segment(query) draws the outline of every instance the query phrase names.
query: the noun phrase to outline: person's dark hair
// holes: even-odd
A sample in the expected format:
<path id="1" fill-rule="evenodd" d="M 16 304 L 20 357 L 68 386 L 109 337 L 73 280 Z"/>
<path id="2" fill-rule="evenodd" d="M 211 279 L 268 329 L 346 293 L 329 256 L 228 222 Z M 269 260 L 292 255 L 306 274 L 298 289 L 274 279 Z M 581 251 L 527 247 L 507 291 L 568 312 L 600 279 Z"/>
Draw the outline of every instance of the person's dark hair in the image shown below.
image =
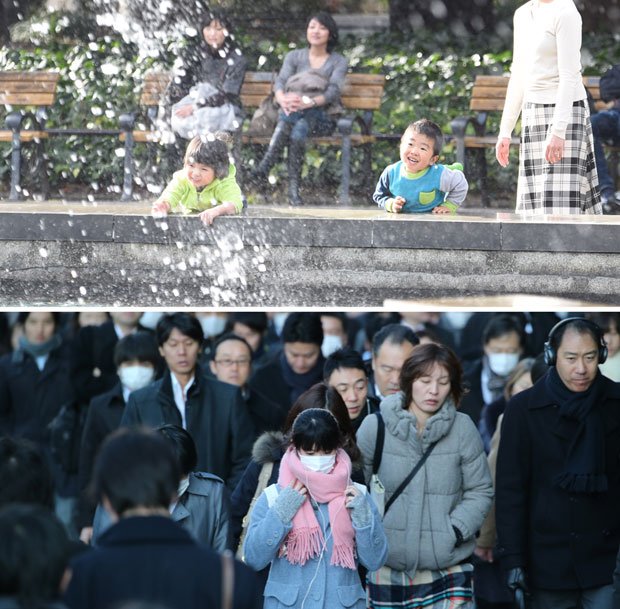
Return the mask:
<path id="1" fill-rule="evenodd" d="M 450 381 L 450 396 L 457 408 L 464 393 L 462 365 L 456 355 L 450 348 L 440 344 L 430 343 L 416 346 L 411 355 L 403 364 L 400 377 L 400 388 L 405 396 L 402 408 L 407 409 L 412 401 L 412 385 L 415 380 L 429 373 L 435 363 L 445 368 L 448 373 Z"/>
<path id="2" fill-rule="evenodd" d="M 117 369 L 125 362 L 136 360 L 142 362 L 148 362 L 152 364 L 155 370 L 159 367 L 160 358 L 155 337 L 149 332 L 139 331 L 125 336 L 118 341 L 114 349 L 114 364 Z"/>
<path id="3" fill-rule="evenodd" d="M 607 357 L 607 350 L 602 331 L 600 327 L 594 322 L 588 319 L 575 317 L 573 318 L 568 318 L 559 322 L 550 330 L 547 341 L 544 346 L 544 350 L 547 357 L 546 362 L 551 365 L 555 366 L 557 359 L 557 354 L 565 333 L 569 329 L 581 335 L 585 334 L 591 336 L 598 348 L 597 358 L 599 363 L 603 363 Z"/>
<path id="4" fill-rule="evenodd" d="M 329 379 L 334 371 L 340 369 L 357 369 L 364 372 L 367 377 L 367 370 L 361 355 L 355 350 L 349 347 L 345 347 L 337 350 L 328 356 L 326 359 L 323 372 L 323 377 L 326 383 L 330 380 Z"/>
<path id="5" fill-rule="evenodd" d="M 237 335 L 232 332 L 226 332 L 217 339 L 213 345 L 211 349 L 211 355 L 213 360 L 217 355 L 217 351 L 220 345 L 225 342 L 232 340 L 237 341 L 241 343 L 247 347 L 249 354 L 251 358 L 253 352 L 251 347 L 247 341 L 242 337 Z"/>
<path id="6" fill-rule="evenodd" d="M 404 138 L 408 130 L 410 130 L 426 137 L 433 141 L 433 153 L 435 156 L 440 154 L 443 147 L 443 135 L 440 127 L 434 122 L 427 119 L 421 119 L 409 124 L 401 139 Z"/>
<path id="7" fill-rule="evenodd" d="M 532 368 L 535 362 L 534 358 L 526 357 L 518 362 L 515 367 L 508 376 L 504 389 L 503 394 L 506 401 L 510 399 L 512 391 L 514 386 L 521 377 L 528 373 L 531 375 Z"/>
<path id="8" fill-rule="evenodd" d="M 319 317 L 332 317 L 338 319 L 341 323 L 344 334 L 348 335 L 349 321 L 345 313 L 328 311 L 326 312 L 321 312 Z"/>
<path id="9" fill-rule="evenodd" d="M 267 330 L 268 324 L 268 318 L 265 312 L 235 312 L 230 315 L 228 322 L 228 326 L 231 331 L 234 329 L 234 324 L 239 323 L 248 327 L 254 331 L 262 334 Z"/>
<path id="10" fill-rule="evenodd" d="M 591 313 L 587 314 L 586 318 L 596 324 L 601 330 L 603 334 L 610 331 L 612 324 L 615 325 L 616 331 L 620 332 L 620 312 L 598 312 L 596 313 Z"/>
<path id="11" fill-rule="evenodd" d="M 226 177 L 229 172 L 230 158 L 227 144 L 223 140 L 216 136 L 212 135 L 200 135 L 194 137 L 188 144 L 184 158 L 184 165 L 192 162 L 204 165 L 213 169 L 216 178 L 222 179 Z"/>
<path id="12" fill-rule="evenodd" d="M 525 347 L 525 331 L 523 325 L 519 319 L 509 314 L 498 314 L 491 317 L 486 324 L 483 330 L 482 337 L 482 342 L 484 346 L 491 340 L 501 337 L 514 332 L 518 335 L 520 348 Z"/>
<path id="13" fill-rule="evenodd" d="M 166 424 L 157 428 L 156 431 L 169 442 L 175 453 L 178 460 L 183 477 L 187 476 L 196 468 L 198 461 L 196 446 L 192 436 L 183 428 L 179 426 L 171 424 Z"/>
<path id="14" fill-rule="evenodd" d="M 313 19 L 317 21 L 329 31 L 329 36 L 327 44 L 327 52 L 331 53 L 338 43 L 339 39 L 339 32 L 337 24 L 331 14 L 325 11 L 321 11 L 311 15 L 306 24 L 306 30 Z"/>
<path id="15" fill-rule="evenodd" d="M 382 345 L 386 342 L 396 345 L 401 345 L 408 341 L 411 345 L 415 346 L 419 344 L 419 340 L 413 330 L 405 325 L 393 323 L 384 326 L 374 334 L 372 345 L 372 354 L 376 357 Z"/>
<path id="16" fill-rule="evenodd" d="M 175 312 L 177 313 L 167 314 L 161 317 L 156 326 L 156 332 L 157 342 L 160 347 L 166 342 L 175 328 L 182 334 L 194 340 L 202 345 L 204 338 L 202 327 L 198 319 L 192 315 L 182 312 Z"/>
<path id="17" fill-rule="evenodd" d="M 38 311 L 27 311 L 18 313 L 17 319 L 17 323 L 23 326 L 31 313 L 34 313 Z M 54 322 L 55 331 L 59 331 L 61 327 L 61 317 L 59 312 L 50 312 L 53 318 Z"/>
<path id="18" fill-rule="evenodd" d="M 301 312 L 295 312 L 288 315 L 284 324 L 281 336 L 282 343 L 291 343 L 298 342 L 318 345 L 321 346 L 324 337 L 319 313 Z"/>
<path id="19" fill-rule="evenodd" d="M 35 504 L 43 506 L 50 510 L 54 510 L 54 483 L 51 470 L 45 457 L 37 445 L 25 439 L 4 436 L 0 438 L 0 506 L 14 503 Z"/>
<path id="20" fill-rule="evenodd" d="M 122 428 L 112 433 L 103 443 L 95 465 L 93 478 L 96 495 L 100 502 L 105 495 L 116 513 L 120 516 L 127 511 L 137 507 L 156 508 L 167 508 L 176 492 L 181 478 L 180 466 L 170 443 L 154 432 L 142 429 L 130 429 Z"/>
<path id="21" fill-rule="evenodd" d="M 333 414 L 338 423 L 342 437 L 341 444 L 353 462 L 359 461 L 361 454 L 357 446 L 355 434 L 347 408 L 342 398 L 336 389 L 322 382 L 314 385 L 300 395 L 291 408 L 288 414 L 283 428 L 286 438 L 290 437 L 291 430 L 294 422 L 298 415 L 305 410 L 318 408 L 325 409 Z"/>
<path id="22" fill-rule="evenodd" d="M 311 408 L 303 411 L 299 414 L 293 423 L 290 436 L 292 445 L 298 450 L 311 451 L 319 450 L 329 452 L 336 450 L 343 447 L 343 440 L 337 419 L 329 411 L 323 408 Z"/>
<path id="23" fill-rule="evenodd" d="M 200 24 L 201 33 L 204 28 L 208 26 L 214 21 L 218 21 L 227 31 L 227 38 L 231 35 L 231 31 L 233 26 L 231 19 L 225 12 L 219 9 L 210 9 L 201 17 Z"/>
<path id="24" fill-rule="evenodd" d="M 549 369 L 549 365 L 545 362 L 545 356 L 544 352 L 537 355 L 534 359 L 532 367 L 530 371 L 533 385 L 541 378 L 544 376 Z"/>
<path id="25" fill-rule="evenodd" d="M 70 545 L 65 528 L 52 511 L 38 505 L 14 504 L 0 508 L 0 597 L 16 597 L 20 609 L 39 609 L 58 600 L 60 584 L 70 556 Z"/>

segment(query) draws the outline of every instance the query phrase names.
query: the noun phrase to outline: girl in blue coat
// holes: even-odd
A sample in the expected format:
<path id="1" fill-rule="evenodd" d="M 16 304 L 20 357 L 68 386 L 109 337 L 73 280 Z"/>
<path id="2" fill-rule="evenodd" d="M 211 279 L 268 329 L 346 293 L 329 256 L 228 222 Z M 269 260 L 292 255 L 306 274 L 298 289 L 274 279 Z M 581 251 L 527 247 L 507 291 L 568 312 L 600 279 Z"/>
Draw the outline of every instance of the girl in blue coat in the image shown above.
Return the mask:
<path id="1" fill-rule="evenodd" d="M 265 590 L 265 609 L 274 609 L 283 606 L 302 609 L 331 609 L 339 607 L 362 609 L 366 607 L 365 596 L 357 571 L 357 560 L 370 570 L 377 570 L 387 558 L 387 543 L 379 515 L 364 487 L 351 483 L 351 461 L 342 448 L 343 441 L 336 418 L 326 409 L 311 408 L 300 413 L 293 425 L 290 445 L 281 461 L 278 483 L 266 488 L 254 507 L 244 546 L 245 562 L 257 571 L 271 563 L 270 575 Z"/>

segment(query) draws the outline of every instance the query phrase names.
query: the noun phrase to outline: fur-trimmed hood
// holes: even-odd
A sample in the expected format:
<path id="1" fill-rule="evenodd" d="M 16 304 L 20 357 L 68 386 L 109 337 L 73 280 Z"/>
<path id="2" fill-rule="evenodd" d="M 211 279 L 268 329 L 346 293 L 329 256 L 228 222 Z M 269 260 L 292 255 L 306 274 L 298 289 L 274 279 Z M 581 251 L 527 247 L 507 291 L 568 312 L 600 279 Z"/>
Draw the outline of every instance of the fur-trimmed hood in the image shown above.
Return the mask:
<path id="1" fill-rule="evenodd" d="M 259 436 L 255 442 L 252 449 L 252 459 L 261 466 L 268 462 L 279 461 L 284 453 L 285 438 L 283 433 L 278 431 L 268 431 Z"/>

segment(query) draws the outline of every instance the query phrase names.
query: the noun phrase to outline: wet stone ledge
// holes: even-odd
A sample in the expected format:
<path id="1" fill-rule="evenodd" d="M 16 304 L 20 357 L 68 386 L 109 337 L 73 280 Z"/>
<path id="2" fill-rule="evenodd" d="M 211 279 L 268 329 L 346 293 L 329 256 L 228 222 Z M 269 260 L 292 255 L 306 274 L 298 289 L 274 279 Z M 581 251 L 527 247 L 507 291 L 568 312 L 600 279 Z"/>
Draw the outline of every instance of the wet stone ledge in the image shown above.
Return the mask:
<path id="1" fill-rule="evenodd" d="M 214 227 L 203 227 L 196 217 L 171 216 L 164 220 L 153 219 L 143 207 L 113 205 L 104 209 L 61 208 L 53 212 L 3 205 L 0 214 L 0 305 L 5 306 L 233 306 L 381 306 L 386 299 L 423 299 L 511 294 L 550 295 L 581 300 L 598 305 L 618 306 L 620 290 L 620 219 L 522 221 L 513 214 L 467 213 L 447 218 L 390 216 L 376 210 L 252 209 L 247 216 L 218 218 Z"/>

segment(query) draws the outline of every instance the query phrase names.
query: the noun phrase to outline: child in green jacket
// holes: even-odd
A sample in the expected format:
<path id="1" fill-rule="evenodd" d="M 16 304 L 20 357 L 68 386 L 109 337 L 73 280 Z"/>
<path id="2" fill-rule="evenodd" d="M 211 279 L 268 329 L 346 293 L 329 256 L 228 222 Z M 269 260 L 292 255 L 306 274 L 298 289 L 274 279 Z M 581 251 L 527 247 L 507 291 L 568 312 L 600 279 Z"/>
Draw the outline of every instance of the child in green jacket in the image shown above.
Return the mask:
<path id="1" fill-rule="evenodd" d="M 166 216 L 169 212 L 187 214 L 199 212 L 199 217 L 205 225 L 211 225 L 217 216 L 240 214 L 244 206 L 243 196 L 237 183 L 235 166 L 230 161 L 226 143 L 216 137 L 201 135 L 192 139 L 188 145 L 185 155 L 183 169 L 174 173 L 173 178 L 161 195 L 152 205 L 152 213 L 156 216 Z"/>

